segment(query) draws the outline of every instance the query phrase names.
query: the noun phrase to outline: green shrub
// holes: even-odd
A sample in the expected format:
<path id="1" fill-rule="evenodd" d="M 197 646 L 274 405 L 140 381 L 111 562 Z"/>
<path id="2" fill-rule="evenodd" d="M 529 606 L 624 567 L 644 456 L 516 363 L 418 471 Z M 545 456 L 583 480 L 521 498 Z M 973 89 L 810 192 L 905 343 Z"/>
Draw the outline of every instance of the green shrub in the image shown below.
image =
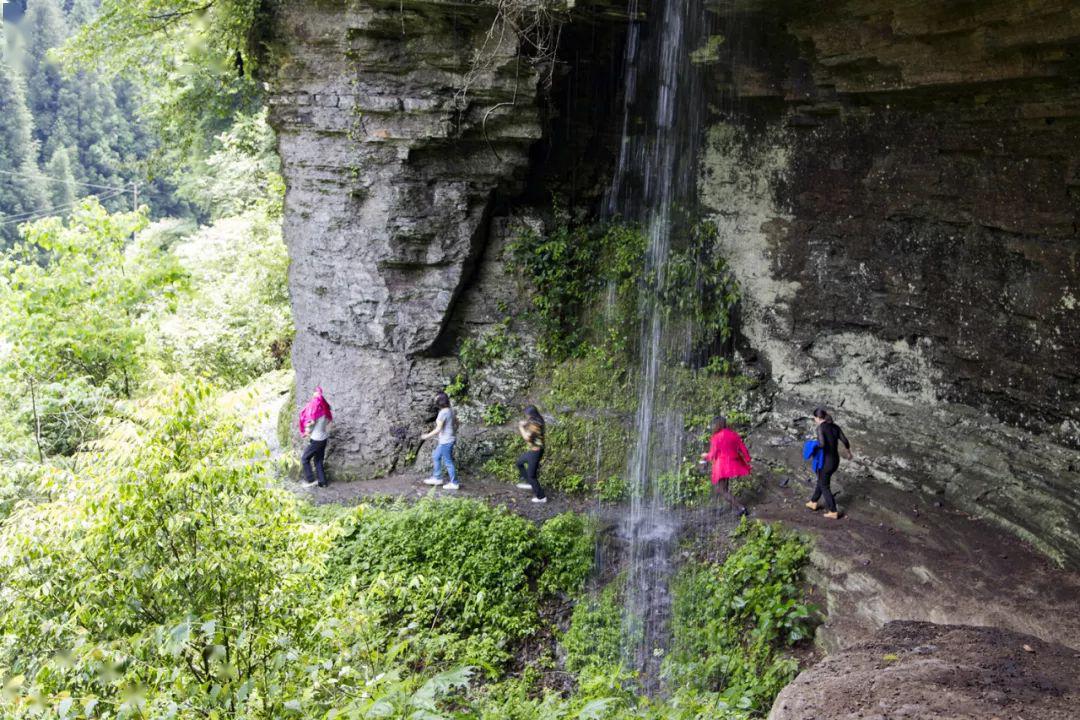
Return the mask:
<path id="1" fill-rule="evenodd" d="M 534 286 L 533 311 L 542 331 L 540 346 L 544 353 L 553 358 L 562 359 L 576 354 L 587 335 L 588 323 L 583 321 L 587 311 L 595 302 L 599 292 L 610 280 L 626 282 L 632 287 L 641 265 L 646 244 L 644 236 L 638 229 L 624 226 L 571 226 L 560 208 L 556 208 L 557 223 L 545 236 L 527 228 L 509 245 L 507 256 L 515 271 L 523 270 Z"/>
<path id="2" fill-rule="evenodd" d="M 673 585 L 672 649 L 663 666 L 673 684 L 704 692 L 722 691 L 730 704 L 758 713 L 766 713 L 779 690 L 796 676 L 798 662 L 784 653 L 789 646 L 811 636 L 813 608 L 802 602 L 802 571 L 808 559 L 808 548 L 798 537 L 773 525 L 743 521 L 736 535 L 744 540 L 741 546 L 732 552 L 721 566 L 691 563 L 680 572 Z"/>
<path id="3" fill-rule="evenodd" d="M 332 573 L 340 584 L 354 578 L 357 588 L 370 588 L 364 594 L 378 609 L 378 615 L 390 626 L 428 628 L 428 634 L 414 643 L 413 654 L 427 663 L 436 661 L 477 663 L 494 669 L 509 658 L 513 644 L 531 634 L 539 625 L 540 593 L 569 592 L 591 568 L 592 548 L 579 539 L 576 544 L 566 534 L 578 522 L 566 516 L 538 534 L 533 524 L 516 515 L 471 499 L 426 499 L 414 505 L 358 509 L 353 525 L 344 533 L 335 552 Z M 548 552 L 565 553 L 557 557 Z"/>
<path id="4" fill-rule="evenodd" d="M 738 301 L 738 288 L 720 251 L 715 224 L 700 221 L 675 238 L 662 276 L 648 273 L 646 258 L 648 242 L 645 233 L 638 226 L 614 224 L 571 225 L 566 214 L 556 205 L 554 225 L 544 236 L 528 228 L 510 244 L 508 256 L 515 269 L 521 268 L 532 281 L 534 312 L 542 329 L 541 349 L 550 357 L 560 360 L 582 354 L 588 343 L 604 347 L 625 358 L 632 354 L 644 304 L 651 304 L 689 332 L 697 355 L 730 336 L 730 313 Z M 609 293 L 602 312 L 597 312 L 602 290 Z"/>
<path id="5" fill-rule="evenodd" d="M 687 464 L 678 470 L 661 473 L 656 479 L 658 495 L 670 506 L 681 506 L 692 507 L 706 504 L 710 499 L 712 492 L 712 488 L 709 478 L 697 471 L 695 464 Z"/>
<path id="6" fill-rule="evenodd" d="M 46 477 L 61 473 L 59 469 L 46 465 L 24 462 L 5 462 L 0 465 L 0 524 L 13 512 L 20 502 L 41 500 L 39 483 Z"/>
<path id="7" fill-rule="evenodd" d="M 466 400 L 468 392 L 468 380 L 465 373 L 457 373 L 446 387 L 445 391 L 452 401 L 456 403 L 462 403 Z"/>
<path id="8" fill-rule="evenodd" d="M 507 317 L 478 336 L 464 340 L 459 348 L 458 357 L 467 374 L 489 366 L 495 362 L 506 357 L 515 352 L 520 352 L 519 338 L 511 331 L 511 319 Z"/>
<path id="9" fill-rule="evenodd" d="M 595 671 L 603 672 L 619 666 L 622 660 L 621 653 L 623 638 L 622 606 L 623 579 L 608 584 L 599 594 L 588 596 L 576 603 L 569 628 L 560 640 L 566 655 L 565 667 L 568 671 L 585 675 Z"/>
<path id="10" fill-rule="evenodd" d="M 517 459 L 527 448 L 524 441 L 519 435 L 515 434 L 501 442 L 492 456 L 483 464 L 483 471 L 506 483 L 515 483 L 519 481 L 519 473 L 515 464 Z"/>
<path id="11" fill-rule="evenodd" d="M 296 661 L 308 648 L 321 611 L 312 579 L 320 576 L 325 537 L 300 524 L 291 495 L 268 487 L 256 448 L 237 445 L 240 427 L 213 410 L 207 386 L 173 389 L 138 412 L 132 422 L 100 441 L 101 451 L 80 457 L 80 469 L 50 479 L 51 499 L 14 513 L 0 528 L 0 573 L 4 578 L 4 603 L 0 605 L 0 664 L 7 678 L 19 678 L 7 699 L 17 718 L 36 707 L 49 708 L 60 718 L 69 714 L 72 696 L 103 708 L 120 708 L 138 698 L 141 715 L 163 718 L 183 706 L 183 717 L 213 716 L 230 708 L 229 717 L 272 717 L 284 712 L 283 704 L 307 664 Z M 252 687 L 278 688 L 271 693 L 252 693 Z"/>
<path id="12" fill-rule="evenodd" d="M 241 216 L 223 219 L 201 229 L 173 250 L 190 276 L 191 296 L 168 312 L 161 312 L 155 341 L 164 370 L 187 377 L 203 377 L 229 388 L 239 387 L 268 372 L 288 366 L 293 330 L 287 285 L 288 254 L 282 239 L 280 222 L 256 208 Z"/>
<path id="13" fill-rule="evenodd" d="M 607 502 L 620 502 L 628 499 L 630 491 L 629 485 L 624 476 L 618 475 L 612 475 L 605 478 L 600 478 L 597 483 L 596 489 L 598 498 L 602 501 Z"/>
<path id="14" fill-rule="evenodd" d="M 572 512 L 565 512 L 546 521 L 540 529 L 539 538 L 541 552 L 547 563 L 538 581 L 538 592 L 547 595 L 578 593 L 593 570 L 597 527 L 595 521 L 583 515 Z"/>
<path id="15" fill-rule="evenodd" d="M 512 411 L 504 403 L 492 403 L 485 407 L 483 415 L 484 422 L 488 425 L 495 426 L 505 425 L 510 420 Z"/>

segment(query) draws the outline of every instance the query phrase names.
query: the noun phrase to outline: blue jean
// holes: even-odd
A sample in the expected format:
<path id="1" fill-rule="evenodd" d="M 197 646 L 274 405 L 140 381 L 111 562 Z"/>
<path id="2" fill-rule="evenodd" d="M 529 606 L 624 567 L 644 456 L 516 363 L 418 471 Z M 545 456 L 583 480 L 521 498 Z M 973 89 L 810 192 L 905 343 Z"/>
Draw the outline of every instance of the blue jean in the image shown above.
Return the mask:
<path id="1" fill-rule="evenodd" d="M 442 475 L 442 465 L 445 465 L 451 483 L 456 483 L 456 468 L 453 459 L 453 449 L 455 443 L 439 444 L 433 452 L 432 456 L 433 460 L 433 477 L 441 479 Z"/>

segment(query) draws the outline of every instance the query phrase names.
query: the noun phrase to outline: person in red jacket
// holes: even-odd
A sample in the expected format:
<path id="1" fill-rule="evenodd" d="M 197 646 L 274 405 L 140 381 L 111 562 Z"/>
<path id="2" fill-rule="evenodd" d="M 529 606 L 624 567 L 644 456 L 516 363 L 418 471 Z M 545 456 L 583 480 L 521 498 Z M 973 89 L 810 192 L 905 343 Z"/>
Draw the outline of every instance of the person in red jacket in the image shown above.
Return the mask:
<path id="1" fill-rule="evenodd" d="M 734 508 L 739 507 L 739 515 L 747 515 L 747 509 L 738 502 L 729 489 L 728 483 L 731 478 L 749 475 L 751 471 L 751 458 L 744 442 L 734 430 L 730 429 L 724 417 L 716 417 L 713 423 L 713 428 L 708 452 L 702 454 L 701 459 L 712 463 L 711 480 L 718 493 Z"/>

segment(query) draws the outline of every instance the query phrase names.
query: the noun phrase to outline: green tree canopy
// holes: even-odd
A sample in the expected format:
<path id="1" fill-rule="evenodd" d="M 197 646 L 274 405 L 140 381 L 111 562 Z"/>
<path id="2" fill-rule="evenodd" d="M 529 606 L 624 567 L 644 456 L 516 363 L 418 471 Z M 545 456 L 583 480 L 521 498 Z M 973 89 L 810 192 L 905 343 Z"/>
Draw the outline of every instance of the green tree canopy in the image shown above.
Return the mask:
<path id="1" fill-rule="evenodd" d="M 163 146 L 171 149 L 165 160 L 175 164 L 195 147 L 200 148 L 212 137 L 227 129 L 235 112 L 257 108 L 258 87 L 251 75 L 257 59 L 248 42 L 261 5 L 260 0 L 103 0 L 99 13 L 76 33 L 61 54 L 73 70 L 97 70 L 139 79 L 142 86 L 149 89 L 145 111 L 163 139 Z"/>
<path id="2" fill-rule="evenodd" d="M 46 381 L 86 377 L 94 384 L 127 394 L 139 367 L 143 332 L 138 322 L 140 312 L 150 299 L 177 281 L 176 264 L 162 253 L 152 257 L 127 257 L 124 246 L 131 235 L 146 224 L 145 211 L 111 214 L 92 196 L 79 205 L 66 222 L 54 216 L 23 226 L 24 240 L 7 253 L 0 264 L 0 336 L 9 348 L 6 364 L 9 374 Z"/>
<path id="3" fill-rule="evenodd" d="M 21 26 L 27 40 L 27 51 L 24 70 L 27 88 L 27 104 L 34 118 L 34 135 L 39 147 L 45 147 L 54 132 L 60 110 L 61 72 L 59 63 L 49 55 L 49 50 L 61 46 L 68 34 L 65 18 L 56 0 L 34 0 L 28 7 Z"/>
<path id="4" fill-rule="evenodd" d="M 0 59 L 0 117 L 4 118 L 0 125 L 0 245 L 8 244 L 17 238 L 17 223 L 41 209 L 44 201 L 36 164 L 36 146 L 33 140 L 31 118 L 26 105 L 22 80 L 4 60 Z"/>

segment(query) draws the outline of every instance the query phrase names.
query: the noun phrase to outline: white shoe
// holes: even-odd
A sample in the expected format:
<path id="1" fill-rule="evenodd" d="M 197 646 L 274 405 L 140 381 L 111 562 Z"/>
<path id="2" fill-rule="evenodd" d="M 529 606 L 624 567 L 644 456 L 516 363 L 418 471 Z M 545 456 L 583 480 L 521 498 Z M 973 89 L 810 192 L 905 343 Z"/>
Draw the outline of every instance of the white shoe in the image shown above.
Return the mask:
<path id="1" fill-rule="evenodd" d="M 544 503 L 548 502 L 546 497 L 542 498 L 537 497 L 533 497 L 530 502 L 537 503 Z"/>
<path id="2" fill-rule="evenodd" d="M 317 485 L 317 481 L 313 481 L 309 482 L 303 481 L 305 482 L 301 482 L 301 487 L 306 489 L 309 488 L 315 487 Z"/>
<path id="3" fill-rule="evenodd" d="M 434 486 L 439 486 L 443 485 L 443 481 L 438 478 L 433 477 L 423 480 L 423 484 Z"/>
<path id="4" fill-rule="evenodd" d="M 455 482 L 451 482 L 441 486 L 446 490 L 458 490 L 460 486 Z"/>
<path id="5" fill-rule="evenodd" d="M 524 490 L 531 490 L 532 488 L 531 484 L 527 483 L 517 483 L 516 488 Z"/>

